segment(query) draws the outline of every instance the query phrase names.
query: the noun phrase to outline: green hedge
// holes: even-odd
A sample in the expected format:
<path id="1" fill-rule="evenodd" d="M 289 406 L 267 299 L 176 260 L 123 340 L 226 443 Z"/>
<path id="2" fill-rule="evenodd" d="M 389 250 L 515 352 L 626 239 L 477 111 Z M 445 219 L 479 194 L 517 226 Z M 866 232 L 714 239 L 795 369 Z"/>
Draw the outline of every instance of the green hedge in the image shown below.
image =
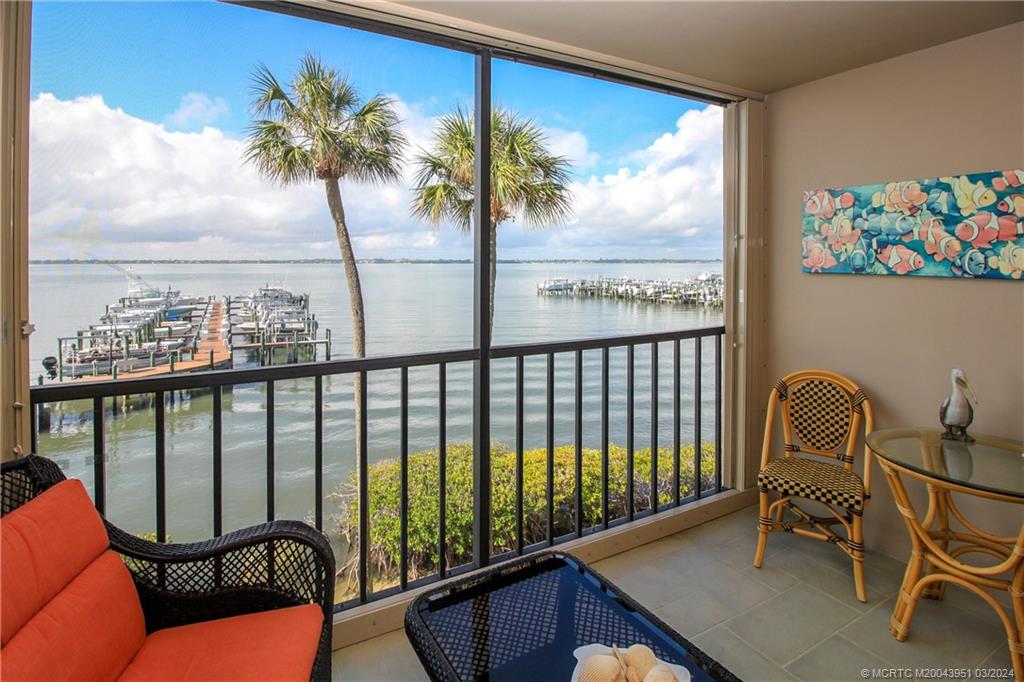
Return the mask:
<path id="1" fill-rule="evenodd" d="M 439 471 L 437 450 L 409 455 L 408 579 L 412 580 L 438 571 L 439 504 L 438 499 Z M 400 467 L 398 459 L 388 459 L 369 465 L 370 549 L 370 573 L 377 588 L 396 583 L 400 557 Z M 452 444 L 447 450 L 446 521 L 446 564 L 451 567 L 470 561 L 472 549 L 472 444 Z M 492 445 L 492 553 L 499 553 L 515 548 L 515 454 L 505 445 Z M 333 495 L 340 511 L 334 518 L 338 535 L 348 546 L 348 557 L 339 570 L 339 591 L 348 592 L 357 586 L 359 537 L 357 472 L 353 470 Z M 544 448 L 524 452 L 524 542 L 528 544 L 546 539 L 547 454 Z M 575 447 L 562 445 L 554 451 L 554 516 L 556 536 L 571 532 L 575 529 Z M 584 527 L 601 523 L 601 452 L 594 449 L 583 449 L 583 487 Z M 609 517 L 613 520 L 626 515 L 626 449 L 612 444 L 609 451 Z M 634 452 L 634 505 L 636 512 L 651 508 L 650 449 L 641 449 Z M 674 500 L 672 447 L 658 449 L 658 500 L 662 505 Z M 681 497 L 693 494 L 694 445 L 680 447 Z M 713 484 L 715 469 L 715 445 L 702 445 L 702 489 Z"/>

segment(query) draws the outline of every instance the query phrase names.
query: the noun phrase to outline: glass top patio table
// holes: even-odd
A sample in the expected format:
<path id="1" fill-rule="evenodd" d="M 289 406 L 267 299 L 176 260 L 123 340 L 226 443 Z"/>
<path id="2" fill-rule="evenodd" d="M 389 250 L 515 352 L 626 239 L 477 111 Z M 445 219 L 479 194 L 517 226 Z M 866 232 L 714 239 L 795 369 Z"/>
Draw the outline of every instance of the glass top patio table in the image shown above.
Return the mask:
<path id="1" fill-rule="evenodd" d="M 569 681 L 577 662 L 572 653 L 577 647 L 594 643 L 623 648 L 640 643 L 650 646 L 658 659 L 685 667 L 694 681 L 737 680 L 731 673 L 575 557 L 561 552 L 544 552 L 511 561 L 423 594 L 407 608 L 405 623 L 406 632 L 426 671 L 436 680 L 462 680 Z"/>
<path id="2" fill-rule="evenodd" d="M 867 444 L 875 454 L 896 466 L 927 477 L 932 477 L 967 489 L 1004 496 L 1024 499 L 1024 443 L 973 433 L 974 443 L 941 439 L 942 430 L 929 428 L 901 428 L 875 431 L 867 436 Z"/>

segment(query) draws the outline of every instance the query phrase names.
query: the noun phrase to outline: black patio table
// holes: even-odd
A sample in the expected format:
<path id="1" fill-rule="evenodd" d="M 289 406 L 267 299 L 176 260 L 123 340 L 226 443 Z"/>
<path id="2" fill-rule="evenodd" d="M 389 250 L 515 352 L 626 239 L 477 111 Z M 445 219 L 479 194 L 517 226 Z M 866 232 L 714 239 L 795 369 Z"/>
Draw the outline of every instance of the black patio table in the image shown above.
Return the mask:
<path id="1" fill-rule="evenodd" d="M 623 648 L 638 643 L 649 645 L 659 660 L 687 667 L 694 681 L 718 680 L 731 681 L 738 678 L 580 560 L 565 552 L 547 551 L 513 560 L 422 594 L 411 603 L 405 615 L 405 632 L 425 669 L 433 680 L 455 681 L 474 680 L 514 680 L 518 682 L 570 681 L 576 662 L 572 652 L 579 646 L 595 643 Z"/>

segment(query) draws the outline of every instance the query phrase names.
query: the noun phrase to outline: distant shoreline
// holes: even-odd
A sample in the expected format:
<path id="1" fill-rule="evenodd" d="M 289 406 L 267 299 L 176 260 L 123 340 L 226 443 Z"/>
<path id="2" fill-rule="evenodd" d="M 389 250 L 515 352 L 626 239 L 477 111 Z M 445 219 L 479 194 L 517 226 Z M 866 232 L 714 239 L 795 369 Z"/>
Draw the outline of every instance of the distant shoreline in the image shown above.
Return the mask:
<path id="1" fill-rule="evenodd" d="M 110 264 L 130 265 L 143 264 L 342 264 L 341 259 L 327 258 L 323 259 L 30 259 L 30 265 L 53 264 L 57 265 Z M 694 263 L 721 263 L 723 259 L 497 259 L 499 264 L 668 264 Z M 357 259 L 358 264 L 473 264 L 471 259 Z"/>

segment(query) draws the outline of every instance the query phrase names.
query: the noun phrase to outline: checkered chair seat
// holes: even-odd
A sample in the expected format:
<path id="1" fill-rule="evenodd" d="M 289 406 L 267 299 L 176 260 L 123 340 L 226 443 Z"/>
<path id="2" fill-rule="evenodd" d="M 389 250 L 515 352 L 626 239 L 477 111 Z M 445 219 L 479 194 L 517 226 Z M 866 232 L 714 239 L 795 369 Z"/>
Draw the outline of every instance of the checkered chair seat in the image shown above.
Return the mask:
<path id="1" fill-rule="evenodd" d="M 865 492 L 862 480 L 858 475 L 841 467 L 831 464 L 798 457 L 774 458 L 758 473 L 758 486 L 763 491 L 770 490 L 841 507 L 858 513 L 864 510 Z"/>

